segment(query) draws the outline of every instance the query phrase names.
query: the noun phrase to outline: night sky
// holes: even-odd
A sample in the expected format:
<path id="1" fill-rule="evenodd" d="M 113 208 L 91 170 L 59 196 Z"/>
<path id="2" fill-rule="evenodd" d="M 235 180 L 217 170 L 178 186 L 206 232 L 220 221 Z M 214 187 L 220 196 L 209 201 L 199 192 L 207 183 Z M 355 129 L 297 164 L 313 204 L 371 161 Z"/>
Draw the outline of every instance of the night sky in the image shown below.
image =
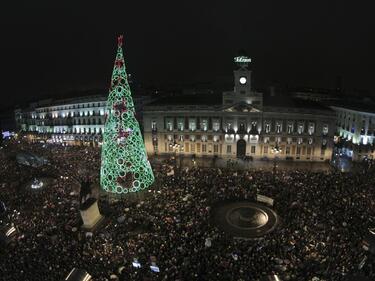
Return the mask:
<path id="1" fill-rule="evenodd" d="M 83 1 L 58 1 L 65 4 L 59 5 L 52 1 L 4 1 L 0 20 L 2 32 L 1 48 L 2 88 L 2 107 L 12 105 L 25 99 L 37 99 L 43 95 L 59 97 L 68 91 L 108 87 L 116 49 L 116 35 L 124 33 L 124 49 L 128 72 L 135 76 L 135 82 L 145 87 L 168 87 L 172 85 L 183 88 L 197 83 L 209 85 L 221 81 L 230 81 L 233 69 L 232 58 L 241 49 L 245 49 L 253 61 L 252 65 L 255 87 L 261 88 L 273 83 L 292 86 L 334 87 L 338 76 L 342 76 L 344 89 L 362 89 L 374 92 L 375 62 L 375 21 L 374 10 L 369 1 L 203 1 L 100 1 L 106 4 L 94 4 L 99 1 L 86 1 L 86 5 L 75 3 Z"/>

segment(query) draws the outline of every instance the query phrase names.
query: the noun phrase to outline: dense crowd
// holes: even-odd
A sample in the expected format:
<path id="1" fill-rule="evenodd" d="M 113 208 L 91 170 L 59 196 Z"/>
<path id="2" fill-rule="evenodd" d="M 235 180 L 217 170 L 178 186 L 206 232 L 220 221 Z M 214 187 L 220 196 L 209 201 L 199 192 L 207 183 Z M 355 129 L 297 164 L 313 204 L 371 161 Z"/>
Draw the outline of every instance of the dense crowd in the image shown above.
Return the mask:
<path id="1" fill-rule="evenodd" d="M 99 181 L 100 149 L 88 147 L 66 147 L 42 144 L 8 143 L 8 144 L 0 150 L 0 199 L 8 207 L 7 216 L 18 229 L 19 234 L 15 242 L 0 250 L 0 280 L 8 281 L 31 280 L 63 280 L 73 267 L 86 269 L 96 281 L 113 280 L 259 280 L 263 275 L 276 274 L 283 280 L 342 280 L 346 274 L 360 273 L 375 279 L 375 261 L 373 256 L 363 250 L 361 242 L 370 227 L 375 227 L 375 172 L 368 168 L 365 172 L 343 173 L 337 171 L 317 172 L 299 170 L 293 171 L 278 171 L 274 179 L 272 171 L 256 170 L 242 170 L 206 168 L 175 169 L 174 175 L 170 175 L 167 164 L 154 166 L 156 181 L 151 188 L 139 196 L 117 200 L 101 197 L 99 206 L 106 219 L 99 229 L 90 234 L 79 230 L 79 180 L 82 174 L 89 174 L 97 186 Z M 234 239 L 219 229 L 212 219 L 213 206 L 224 200 L 255 200 L 256 193 L 274 198 L 274 208 L 282 220 L 280 224 L 273 232 L 258 240 L 242 240 Z M 36 168 L 17 164 L 14 154 L 25 149 L 47 159 L 49 164 Z M 29 187 L 29 182 L 37 176 L 51 179 L 42 189 L 34 190 Z M 159 274 L 150 270 L 151 260 L 160 268 Z M 136 269 L 133 264 L 136 258 L 141 267 Z"/>

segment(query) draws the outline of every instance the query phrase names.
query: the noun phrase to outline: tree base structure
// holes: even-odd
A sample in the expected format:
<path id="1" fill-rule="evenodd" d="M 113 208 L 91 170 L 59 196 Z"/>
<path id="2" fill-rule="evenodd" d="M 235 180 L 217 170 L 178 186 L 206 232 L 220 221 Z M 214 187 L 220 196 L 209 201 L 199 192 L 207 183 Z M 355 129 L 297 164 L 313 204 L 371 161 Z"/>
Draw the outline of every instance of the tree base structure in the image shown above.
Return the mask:
<path id="1" fill-rule="evenodd" d="M 81 206 L 80 211 L 81 217 L 83 222 L 82 229 L 87 230 L 91 230 L 97 227 L 97 226 L 104 218 L 100 213 L 98 206 L 98 202 L 95 198 L 94 200 L 90 201 L 85 204 Z"/>

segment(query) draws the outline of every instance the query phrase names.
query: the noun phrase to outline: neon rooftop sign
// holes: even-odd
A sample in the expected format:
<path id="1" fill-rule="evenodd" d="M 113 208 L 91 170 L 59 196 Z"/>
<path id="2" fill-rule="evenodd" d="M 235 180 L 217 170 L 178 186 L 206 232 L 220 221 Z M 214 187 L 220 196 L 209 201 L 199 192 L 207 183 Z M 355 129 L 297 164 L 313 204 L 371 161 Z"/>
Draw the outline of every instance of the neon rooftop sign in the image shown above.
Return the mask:
<path id="1" fill-rule="evenodd" d="M 234 57 L 234 62 L 237 63 L 249 63 L 251 62 L 251 58 L 250 58 L 246 56 L 236 56 L 238 57 Z"/>

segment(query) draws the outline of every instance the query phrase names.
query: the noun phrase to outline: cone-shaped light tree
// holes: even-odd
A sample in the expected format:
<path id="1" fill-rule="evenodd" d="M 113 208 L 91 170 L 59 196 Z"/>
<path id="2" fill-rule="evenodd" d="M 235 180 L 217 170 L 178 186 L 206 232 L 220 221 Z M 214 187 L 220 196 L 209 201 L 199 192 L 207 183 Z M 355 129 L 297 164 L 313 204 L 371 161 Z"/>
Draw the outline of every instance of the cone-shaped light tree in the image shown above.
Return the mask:
<path id="1" fill-rule="evenodd" d="M 130 192 L 136 192 L 149 187 L 154 182 L 154 177 L 151 166 L 148 160 L 143 140 L 135 114 L 134 106 L 128 82 L 122 48 L 122 42 L 123 38 L 122 35 L 118 37 L 118 47 L 114 65 L 105 116 L 106 118 L 103 136 L 102 152 L 101 157 L 101 175 L 100 182 L 103 189 L 108 192 L 122 194 Z"/>

